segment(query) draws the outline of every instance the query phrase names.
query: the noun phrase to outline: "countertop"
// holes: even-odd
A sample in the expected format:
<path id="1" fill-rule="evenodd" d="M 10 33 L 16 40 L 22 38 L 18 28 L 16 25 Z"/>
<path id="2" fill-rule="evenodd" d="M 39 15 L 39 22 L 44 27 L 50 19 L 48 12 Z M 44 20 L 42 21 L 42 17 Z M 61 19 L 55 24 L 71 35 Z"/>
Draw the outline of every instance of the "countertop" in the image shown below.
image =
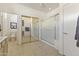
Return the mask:
<path id="1" fill-rule="evenodd" d="M 0 36 L 0 43 L 4 41 L 7 37 L 8 36 Z"/>

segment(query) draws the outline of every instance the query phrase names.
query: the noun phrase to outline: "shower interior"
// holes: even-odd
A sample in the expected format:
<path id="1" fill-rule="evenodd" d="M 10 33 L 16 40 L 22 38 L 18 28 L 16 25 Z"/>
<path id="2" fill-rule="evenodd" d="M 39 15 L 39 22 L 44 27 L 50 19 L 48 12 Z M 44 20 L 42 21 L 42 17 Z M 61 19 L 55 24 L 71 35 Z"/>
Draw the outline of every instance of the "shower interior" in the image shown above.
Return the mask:
<path id="1" fill-rule="evenodd" d="M 21 18 L 21 22 L 22 26 L 21 24 L 22 34 L 22 43 L 27 43 L 34 42 L 39 40 L 39 20 L 38 22 L 39 19 L 35 17 L 23 16 Z"/>

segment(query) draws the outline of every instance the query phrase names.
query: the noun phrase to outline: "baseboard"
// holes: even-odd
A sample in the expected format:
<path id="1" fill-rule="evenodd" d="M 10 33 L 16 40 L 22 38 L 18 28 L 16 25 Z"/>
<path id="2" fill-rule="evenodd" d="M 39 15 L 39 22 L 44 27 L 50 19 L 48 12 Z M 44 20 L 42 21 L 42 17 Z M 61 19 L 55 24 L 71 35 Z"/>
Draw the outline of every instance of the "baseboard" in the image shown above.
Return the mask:
<path id="1" fill-rule="evenodd" d="M 41 39 L 39 40 L 49 45 L 50 46 L 55 48 L 56 50 L 56 47 L 52 44 L 44 40 Z M 62 56 L 66 56 L 61 52 L 59 50 L 59 52 Z"/>
<path id="2" fill-rule="evenodd" d="M 31 36 L 31 38 L 38 40 L 40 39 L 37 37 Z"/>
<path id="3" fill-rule="evenodd" d="M 56 48 L 54 45 L 44 40 L 41 39 L 39 40 L 47 44 L 52 47 Z"/>

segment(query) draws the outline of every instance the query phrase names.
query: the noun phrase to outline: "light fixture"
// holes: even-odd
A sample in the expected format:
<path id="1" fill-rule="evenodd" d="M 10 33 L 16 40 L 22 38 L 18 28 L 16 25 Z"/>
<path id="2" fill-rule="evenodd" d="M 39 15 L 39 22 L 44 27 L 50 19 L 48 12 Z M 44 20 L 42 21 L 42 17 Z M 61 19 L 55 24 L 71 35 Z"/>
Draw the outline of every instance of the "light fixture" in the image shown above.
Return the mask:
<path id="1" fill-rule="evenodd" d="M 53 10 L 51 9 L 53 8 L 49 8 L 49 11 Z"/>

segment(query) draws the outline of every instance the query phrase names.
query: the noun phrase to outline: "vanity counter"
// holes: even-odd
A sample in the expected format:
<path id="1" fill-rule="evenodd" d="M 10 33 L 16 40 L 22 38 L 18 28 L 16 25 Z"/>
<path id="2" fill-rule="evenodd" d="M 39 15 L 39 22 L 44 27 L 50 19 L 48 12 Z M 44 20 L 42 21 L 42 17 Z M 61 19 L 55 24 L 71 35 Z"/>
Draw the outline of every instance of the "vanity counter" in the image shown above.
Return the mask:
<path id="1" fill-rule="evenodd" d="M 1 43 L 8 38 L 6 37 L 8 36 L 0 36 L 0 43 Z"/>

